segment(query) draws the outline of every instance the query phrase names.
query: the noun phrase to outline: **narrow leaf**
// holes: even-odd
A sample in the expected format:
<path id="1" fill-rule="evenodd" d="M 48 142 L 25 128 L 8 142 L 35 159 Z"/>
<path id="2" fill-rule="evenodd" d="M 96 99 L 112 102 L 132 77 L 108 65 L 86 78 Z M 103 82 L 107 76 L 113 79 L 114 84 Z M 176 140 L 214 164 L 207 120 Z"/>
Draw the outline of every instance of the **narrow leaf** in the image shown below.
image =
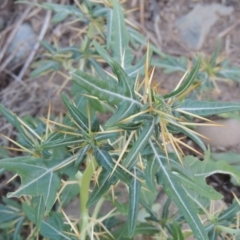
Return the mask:
<path id="1" fill-rule="evenodd" d="M 147 123 L 145 127 L 144 127 L 142 131 L 139 135 L 136 141 L 131 148 L 129 152 L 124 161 L 124 166 L 125 166 L 129 169 L 133 168 L 133 167 L 136 163 L 138 158 L 137 157 L 141 150 L 147 145 L 148 141 L 150 138 L 154 129 L 155 122 L 153 118 L 151 123 Z"/>
<path id="2" fill-rule="evenodd" d="M 107 171 L 103 169 L 100 174 L 98 178 L 98 180 L 88 200 L 87 205 L 88 208 L 92 206 L 94 204 L 99 201 L 99 199 L 103 197 L 103 196 L 109 189 L 112 184 L 115 184 L 117 179 L 114 176 L 110 177 L 110 173 Z"/>
<path id="3" fill-rule="evenodd" d="M 197 74 L 200 67 L 201 60 L 198 58 L 196 63 L 192 70 L 190 72 L 185 80 L 177 89 L 172 92 L 163 96 L 165 97 L 163 98 L 167 99 L 169 98 L 178 96 L 185 92 L 191 85 L 193 82 Z"/>
<path id="4" fill-rule="evenodd" d="M 128 237 L 133 237 L 133 235 L 134 235 L 137 222 L 137 218 L 139 205 L 140 192 L 141 188 L 141 184 L 134 176 L 131 180 L 129 188 L 129 203 L 128 222 Z M 133 174 L 136 176 L 137 175 L 135 167 L 133 170 Z"/>
<path id="5" fill-rule="evenodd" d="M 109 153 L 105 150 L 98 148 L 96 148 L 94 152 L 94 157 L 95 155 L 96 160 L 100 166 L 101 166 L 111 174 L 115 167 L 115 163 L 114 163 L 112 158 Z M 113 174 L 117 177 L 124 182 L 129 182 L 129 176 L 120 169 L 117 167 L 114 172 Z"/>
<path id="6" fill-rule="evenodd" d="M 112 21 L 113 21 L 111 25 L 112 26 L 111 33 L 111 39 L 110 46 L 114 57 L 122 66 L 124 68 L 127 66 L 129 66 L 133 59 L 133 55 L 129 46 L 129 36 L 126 30 L 125 21 L 122 10 L 122 6 L 116 1 L 118 0 L 113 0 L 113 16 Z"/>
<path id="7" fill-rule="evenodd" d="M 79 109 L 72 104 L 71 104 L 69 100 L 65 94 L 62 94 L 62 99 L 65 105 L 73 118 L 77 123 L 78 125 L 79 123 L 80 128 L 84 130 L 84 131 L 88 131 L 88 120 L 82 113 Z"/>
<path id="8" fill-rule="evenodd" d="M 178 179 L 171 173 L 168 167 L 166 162 L 164 163 L 162 159 L 159 157 L 158 150 L 156 146 L 151 139 L 150 141 L 149 139 L 149 143 L 153 151 L 154 155 L 158 161 L 161 167 L 160 171 L 158 173 L 159 180 L 163 186 L 166 193 L 170 196 L 186 219 L 192 230 L 195 236 L 198 240 L 204 240 L 208 239 L 207 235 L 203 226 L 197 215 L 196 211 L 190 203 L 185 191 L 179 183 Z"/>
<path id="9" fill-rule="evenodd" d="M 141 106 L 141 103 L 134 99 L 130 97 L 123 95 L 122 89 L 115 83 L 112 81 L 107 81 L 96 78 L 76 69 L 75 71 L 71 73 L 74 82 L 83 88 L 87 91 L 92 95 L 97 97 L 101 100 L 105 100 L 110 104 L 119 104 L 122 102 L 126 102 L 130 105 L 136 105 Z"/>
<path id="10" fill-rule="evenodd" d="M 185 100 L 181 106 L 177 108 L 177 110 L 179 109 L 180 111 L 189 112 L 189 113 L 201 116 L 208 116 L 222 113 L 234 111 L 239 111 L 240 109 L 240 103 L 233 103 L 215 102 L 195 101 L 189 100 Z"/>

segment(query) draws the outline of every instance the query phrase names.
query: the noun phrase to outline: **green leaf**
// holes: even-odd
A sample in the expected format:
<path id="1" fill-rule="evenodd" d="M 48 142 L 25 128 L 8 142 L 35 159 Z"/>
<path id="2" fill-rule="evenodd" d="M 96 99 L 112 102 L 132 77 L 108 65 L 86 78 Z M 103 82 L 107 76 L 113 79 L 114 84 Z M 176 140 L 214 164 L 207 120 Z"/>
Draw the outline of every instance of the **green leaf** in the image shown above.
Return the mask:
<path id="1" fill-rule="evenodd" d="M 136 163 L 138 159 L 138 155 L 143 148 L 147 145 L 148 141 L 150 138 L 154 129 L 155 122 L 153 118 L 151 123 L 148 122 L 139 135 L 136 141 L 131 148 L 125 159 L 123 164 L 129 169 L 132 169 Z"/>
<path id="2" fill-rule="evenodd" d="M 173 175 L 170 171 L 166 162 L 164 163 L 162 159 L 159 156 L 158 151 L 159 151 L 155 144 L 154 144 L 152 140 L 149 140 L 149 143 L 155 156 L 161 167 L 160 171 L 158 173 L 159 180 L 163 186 L 166 193 L 170 196 L 177 206 L 183 215 L 190 226 L 195 236 L 198 240 L 204 240 L 208 239 L 207 235 L 203 226 L 197 215 L 196 211 L 190 203 L 185 191 L 184 190 L 178 180 L 176 176 Z"/>
<path id="3" fill-rule="evenodd" d="M 52 213 L 48 218 L 47 220 L 43 220 L 42 222 L 40 231 L 41 235 L 49 239 L 58 240 L 76 240 L 76 238 L 74 236 L 73 238 L 65 234 L 65 231 L 66 229 L 64 225 L 61 217 L 59 213 Z M 33 208 L 25 203 L 23 203 L 23 208 L 24 212 L 31 221 L 34 222 L 35 220 L 35 213 Z"/>
<path id="4" fill-rule="evenodd" d="M 157 214 L 153 211 L 152 206 L 153 206 L 158 194 L 158 190 L 157 192 L 156 187 L 154 191 L 149 191 L 147 186 L 146 183 L 144 183 L 141 189 L 140 202 L 141 204 L 150 215 L 149 219 L 150 219 L 157 222 L 159 221 Z"/>
<path id="5" fill-rule="evenodd" d="M 51 21 L 53 23 L 57 23 L 62 21 L 70 14 L 67 12 L 59 12 L 55 14 Z"/>
<path id="6" fill-rule="evenodd" d="M 136 130 L 140 128 L 142 124 L 143 123 L 130 123 L 126 124 L 118 124 L 118 127 L 128 131 Z"/>
<path id="7" fill-rule="evenodd" d="M 233 103 L 215 102 L 195 101 L 190 100 L 187 100 L 183 101 L 182 105 L 175 110 L 178 110 L 183 111 L 189 113 L 201 116 L 208 116 L 223 113 L 233 111 L 239 111 L 240 109 L 240 103 Z"/>
<path id="8" fill-rule="evenodd" d="M 14 225 L 14 221 L 15 222 L 21 218 L 21 209 L 7 205 L 0 204 L 0 217 L 1 215 L 0 222 L 0 229 L 10 228 L 11 227 Z"/>
<path id="9" fill-rule="evenodd" d="M 87 145 L 82 148 L 81 149 L 79 152 L 79 154 L 77 160 L 75 162 L 75 166 L 78 167 L 81 162 L 85 159 L 87 152 L 90 148 L 90 145 Z"/>
<path id="10" fill-rule="evenodd" d="M 209 153 L 206 153 L 205 156 L 204 161 L 200 161 L 200 160 L 192 156 L 187 156 L 184 160 L 185 163 L 190 166 L 192 170 L 195 177 L 198 178 L 205 178 L 216 173 L 228 174 L 232 176 L 239 184 L 240 182 L 240 174 L 238 170 L 228 164 L 224 161 L 218 161 L 217 163 L 211 160 Z"/>
<path id="11" fill-rule="evenodd" d="M 34 70 L 31 72 L 30 77 L 33 78 L 34 78 L 48 72 L 49 71 L 54 70 L 52 71 L 57 71 L 59 70 L 61 66 L 59 62 L 47 60 L 46 60 L 39 62 L 40 65 Z"/>
<path id="12" fill-rule="evenodd" d="M 127 102 L 128 104 L 133 106 L 134 105 L 141 106 L 142 104 L 136 100 L 128 96 L 123 95 L 125 94 L 122 90 L 122 88 L 119 88 L 118 84 L 113 82 L 114 81 L 107 81 L 96 78 L 76 69 L 75 71 L 71 73 L 74 82 L 86 90 L 92 95 L 97 97 L 101 100 L 105 100 L 110 104 L 114 104 L 118 105 L 123 102 Z"/>
<path id="13" fill-rule="evenodd" d="M 177 177 L 184 187 L 190 188 L 191 189 L 197 192 L 201 195 L 207 198 L 214 200 L 218 200 L 223 198 L 224 197 L 213 188 L 207 184 L 204 178 L 200 177 L 195 177 L 192 179 L 187 178 L 180 174 L 176 174 Z"/>
<path id="14" fill-rule="evenodd" d="M 96 183 L 94 188 L 88 200 L 87 205 L 88 209 L 90 207 L 97 202 L 98 202 L 109 189 L 112 184 L 115 184 L 117 179 L 114 176 L 110 177 L 110 173 L 107 171 L 103 169 L 100 174 L 98 178 L 98 182 Z"/>
<path id="15" fill-rule="evenodd" d="M 97 147 L 94 151 L 94 155 L 96 159 L 96 160 L 100 166 L 101 166 L 110 173 L 112 173 L 113 169 L 114 171 L 113 176 L 114 175 L 115 176 L 122 180 L 124 182 L 129 182 L 129 176 L 123 171 L 118 167 L 114 170 L 114 167 L 115 169 L 115 163 L 114 163 L 112 158 L 109 153 L 105 150 L 101 149 Z"/>
<path id="16" fill-rule="evenodd" d="M 139 205 L 139 201 L 141 189 L 141 182 L 134 177 L 131 180 L 129 187 L 129 203 L 128 222 L 128 237 L 133 237 L 133 234 L 134 236 L 137 220 L 138 211 Z M 136 168 L 134 168 L 133 171 L 134 176 L 137 176 Z"/>
<path id="17" fill-rule="evenodd" d="M 219 221 L 217 222 L 224 221 L 231 221 L 235 218 L 237 213 L 240 211 L 240 207 L 238 202 L 236 201 L 234 201 L 228 208 L 220 213 L 217 220 Z"/>
<path id="18" fill-rule="evenodd" d="M 91 131 L 94 132 L 98 132 L 100 128 L 100 126 L 98 118 L 95 116 L 94 117 L 91 123 Z"/>
<path id="19" fill-rule="evenodd" d="M 171 225 L 172 235 L 174 240 L 184 240 L 184 238 L 180 225 L 179 226 L 178 222 L 174 221 L 173 222 Z"/>
<path id="20" fill-rule="evenodd" d="M 16 127 L 17 125 L 17 119 L 15 114 L 14 114 L 3 106 L 4 105 L 0 104 L 0 113 L 6 118 L 8 122 L 12 124 L 12 125 Z"/>
<path id="21" fill-rule="evenodd" d="M 105 126 L 109 127 L 119 123 L 121 121 L 134 114 L 138 112 L 139 108 L 138 106 L 133 103 L 130 104 L 126 102 L 122 102 L 124 103 L 120 105 L 117 110 L 105 124 Z"/>
<path id="22" fill-rule="evenodd" d="M 164 69 L 164 73 L 169 74 L 167 73 L 180 72 L 186 72 L 187 68 L 187 58 L 185 57 L 176 58 L 169 55 L 166 55 L 165 57 L 158 59 L 153 59 L 151 62 L 151 64 L 157 67 L 163 68 Z"/>
<path id="23" fill-rule="evenodd" d="M 63 161 L 58 161 L 61 159 L 56 159 L 49 162 L 39 158 L 39 159 L 32 157 L 17 157 L 15 158 L 10 158 L 4 159 L 0 161 L 0 166 L 8 170 L 15 172 L 20 176 L 21 180 L 21 187 L 14 192 L 8 194 L 8 197 L 20 197 L 24 195 L 29 195 L 33 197 L 43 195 L 47 213 L 50 211 L 55 201 L 56 194 L 61 182 L 57 172 L 56 171 L 58 168 L 65 165 L 69 162 L 71 162 L 71 157 L 66 159 Z"/>
<path id="24" fill-rule="evenodd" d="M 58 213 L 55 213 L 51 215 L 51 216 L 48 220 L 43 222 L 41 228 L 40 233 L 45 237 L 56 240 L 71 240 L 70 236 L 67 236 L 65 233 L 62 219 Z M 76 239 L 75 237 L 74 239 Z"/>
<path id="25" fill-rule="evenodd" d="M 165 94 L 163 97 L 166 99 L 173 97 L 176 97 L 180 95 L 186 91 L 192 84 L 197 74 L 200 67 L 200 66 L 201 61 L 199 57 L 195 65 L 187 76 L 185 80 L 177 89 L 172 92 L 168 94 Z"/>
<path id="26" fill-rule="evenodd" d="M 48 42 L 43 40 L 43 41 L 40 42 L 41 46 L 43 46 L 45 49 L 46 50 L 51 54 L 55 54 L 56 53 L 56 49 L 53 45 L 48 43 Z"/>
<path id="27" fill-rule="evenodd" d="M 88 120 L 77 107 L 70 103 L 69 99 L 68 98 L 65 94 L 62 94 L 62 99 L 69 112 L 71 115 L 71 116 L 76 122 L 81 130 L 88 131 Z"/>
<path id="28" fill-rule="evenodd" d="M 156 226 L 152 225 L 151 224 L 146 222 L 147 223 L 143 222 L 145 223 L 141 223 L 137 225 L 135 231 L 135 235 L 142 234 L 149 236 L 156 234 L 160 233 L 159 232 L 159 230 Z"/>
<path id="29" fill-rule="evenodd" d="M 107 133 L 101 132 L 100 133 L 96 133 L 95 137 L 94 137 L 96 141 L 101 142 L 99 141 L 110 139 L 108 140 L 113 139 L 119 136 L 119 133 L 117 132 L 111 132 Z"/>
<path id="30" fill-rule="evenodd" d="M 85 140 L 83 138 L 77 137 L 73 136 L 75 137 L 68 137 L 62 138 L 55 140 L 48 141 L 50 140 L 48 140 L 41 145 L 42 148 L 47 149 L 52 149 L 60 147 L 67 146 L 75 145 L 81 143 L 83 143 Z"/>
<path id="31" fill-rule="evenodd" d="M 45 205 L 43 195 L 41 195 L 32 199 L 35 210 L 35 221 L 36 227 L 39 232 L 41 225 L 45 210 Z"/>
<path id="32" fill-rule="evenodd" d="M 70 15 L 74 15 L 80 18 L 81 20 L 83 17 L 82 11 L 81 13 L 79 9 L 80 8 L 78 8 L 74 6 L 69 5 L 65 5 L 53 3 L 45 3 L 41 4 L 41 8 L 42 6 L 43 8 L 51 10 L 57 13 L 65 13 Z"/>
<path id="33" fill-rule="evenodd" d="M 156 189 L 156 184 L 155 180 L 157 171 L 159 170 L 160 166 L 156 159 L 157 158 L 152 158 L 154 159 L 149 159 L 147 162 L 147 164 L 145 170 L 145 178 L 147 186 L 149 189 L 150 190 L 154 192 Z"/>
<path id="34" fill-rule="evenodd" d="M 67 184 L 64 188 L 59 197 L 60 201 L 59 202 L 61 203 L 61 207 L 63 207 L 67 206 L 70 202 L 75 197 L 79 194 L 79 186 L 78 182 L 71 184 Z"/>
<path id="35" fill-rule="evenodd" d="M 223 68 L 217 73 L 217 77 L 218 75 L 219 77 L 233 80 L 237 82 L 240 82 L 240 71 L 239 67 L 232 67 L 228 66 L 227 68 Z"/>
<path id="36" fill-rule="evenodd" d="M 131 63 L 133 59 L 133 55 L 129 46 L 129 36 L 126 30 L 125 21 L 122 10 L 121 8 L 122 8 L 120 4 L 118 4 L 117 0 L 113 0 L 113 15 L 111 27 L 112 27 L 110 31 L 111 33 L 111 39 L 110 46 L 113 53 L 113 56 L 116 61 L 121 64 L 121 65 L 124 69 L 131 64 Z"/>
<path id="37" fill-rule="evenodd" d="M 21 217 L 17 222 L 14 228 L 14 231 L 13 240 L 21 240 L 20 235 L 21 231 L 22 232 L 24 224 L 26 220 L 26 219 L 25 217 Z"/>
<path id="38" fill-rule="evenodd" d="M 191 131 L 188 131 L 187 127 L 182 125 L 182 127 L 179 126 L 179 127 L 173 124 L 170 123 L 172 122 L 176 122 L 173 120 L 169 120 L 170 125 L 169 125 L 166 127 L 171 127 L 171 131 L 172 129 L 182 133 L 187 136 L 191 139 L 197 144 L 198 144 L 199 148 L 200 146 L 203 151 L 206 151 L 206 147 L 202 140 L 195 134 Z M 179 122 L 176 124 L 181 125 L 181 123 Z"/>

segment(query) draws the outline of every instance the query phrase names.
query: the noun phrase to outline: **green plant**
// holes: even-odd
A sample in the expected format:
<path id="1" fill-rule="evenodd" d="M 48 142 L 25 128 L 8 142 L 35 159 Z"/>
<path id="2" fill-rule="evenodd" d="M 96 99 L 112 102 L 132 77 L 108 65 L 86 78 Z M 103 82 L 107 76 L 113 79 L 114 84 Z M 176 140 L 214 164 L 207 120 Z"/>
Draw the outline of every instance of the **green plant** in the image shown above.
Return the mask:
<path id="1" fill-rule="evenodd" d="M 84 69 L 74 69 L 73 65 L 69 66 L 74 84 L 74 92 L 79 91 L 72 101 L 63 93 L 62 99 L 68 111 L 62 122 L 55 122 L 49 115 L 45 121 L 36 119 L 22 120 L 0 105 L 0 112 L 17 128 L 19 135 L 17 142 L 11 140 L 25 152 L 24 156 L 0 160 L 0 167 L 18 174 L 21 179 L 21 186 L 7 197 L 18 197 L 18 202 L 4 198 L 0 208 L 0 227 L 4 239 L 39 239 L 41 235 L 46 239 L 130 239 L 139 234 L 155 236 L 159 239 L 185 239 L 189 236 L 204 240 L 222 238 L 232 235 L 239 235 L 239 206 L 236 201 L 230 206 L 214 211 L 213 206 L 223 196 L 204 182 L 206 177 L 217 172 L 230 174 L 236 181 L 240 181 L 240 173 L 225 161 L 214 162 L 199 135 L 190 127 L 195 125 L 194 118 L 206 121 L 208 125 L 215 124 L 204 117 L 230 111 L 240 111 L 240 103 L 227 103 L 196 101 L 187 98 L 187 94 L 191 88 L 201 65 L 201 57 L 197 57 L 191 70 L 187 71 L 177 87 L 171 92 L 162 96 L 155 91 L 151 83 L 154 72 L 149 69 L 151 57 L 149 47 L 145 58 L 139 62 L 135 59 L 129 44 L 132 38 L 126 27 L 121 7 L 116 0 L 112 0 L 113 9 L 107 8 L 113 18 L 109 19 L 114 27 L 105 34 L 111 37 L 102 45 L 95 41 L 91 41 L 91 48 L 95 50 L 99 58 L 111 67 L 112 73 L 106 73 L 100 66 L 94 70 L 84 65 Z M 192 156 L 185 156 L 182 147 L 189 147 L 177 134 L 182 134 L 192 139 L 205 153 L 203 162 Z M 79 196 L 80 214 L 77 219 L 65 213 L 64 208 L 75 196 Z M 100 125 L 94 109 L 103 108 L 112 109 L 113 114 L 107 122 Z M 121 182 L 129 192 L 127 203 L 118 202 L 118 185 Z M 155 201 L 158 196 L 158 184 L 162 187 L 164 193 L 167 197 L 166 202 L 160 207 Z M 107 214 L 103 215 L 102 208 L 104 202 L 109 202 L 113 207 Z M 173 201 L 178 211 L 171 211 Z M 135 76 L 141 75 L 143 69 L 144 79 Z M 189 150 L 203 154 L 193 148 Z M 121 215 L 126 216 L 127 220 L 122 220 Z M 168 145 L 174 152 L 168 152 Z M 185 222 L 187 227 L 183 229 Z M 27 228 L 27 233 L 23 232 Z"/>
<path id="2" fill-rule="evenodd" d="M 215 88 L 218 92 L 220 91 L 217 84 L 217 81 L 225 81 L 230 82 L 232 81 L 239 82 L 240 76 L 240 69 L 235 66 L 231 66 L 230 61 L 220 55 L 221 42 L 219 39 L 215 50 L 211 56 L 206 55 L 202 57 L 202 62 L 201 67 L 197 76 L 196 80 L 201 81 L 201 90 L 205 90 Z M 152 59 L 152 65 L 159 67 L 163 69 L 165 73 L 182 72 L 186 72 L 188 65 L 192 61 L 186 57 L 182 56 L 178 58 L 174 57 L 170 55 L 163 55 L 162 53 L 158 53 L 161 57 L 161 59 Z"/>

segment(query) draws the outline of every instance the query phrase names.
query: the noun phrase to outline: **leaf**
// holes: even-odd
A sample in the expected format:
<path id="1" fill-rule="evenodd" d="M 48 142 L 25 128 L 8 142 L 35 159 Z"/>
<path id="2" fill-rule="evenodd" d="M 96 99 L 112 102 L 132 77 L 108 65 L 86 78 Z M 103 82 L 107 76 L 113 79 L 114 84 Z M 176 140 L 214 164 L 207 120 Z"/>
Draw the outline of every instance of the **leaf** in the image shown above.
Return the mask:
<path id="1" fill-rule="evenodd" d="M 17 118 L 16 118 L 15 114 L 14 114 L 3 106 L 4 105 L 0 104 L 0 113 L 6 118 L 8 122 L 12 124 L 12 125 L 16 127 L 17 122 Z"/>
<path id="2" fill-rule="evenodd" d="M 156 191 L 156 181 L 155 183 L 156 174 L 160 167 L 159 163 L 156 160 L 156 158 L 152 158 L 154 159 L 149 159 L 147 162 L 147 164 L 145 170 L 145 178 L 147 186 L 152 192 Z"/>
<path id="3" fill-rule="evenodd" d="M 153 59 L 151 62 L 152 65 L 158 67 L 162 68 L 164 69 L 164 73 L 168 73 L 179 72 L 186 72 L 187 68 L 187 61 L 186 57 L 184 57 L 176 58 L 169 55 L 166 55 L 165 57 L 158 59 Z"/>
<path id="4" fill-rule="evenodd" d="M 180 226 L 177 221 L 173 221 L 173 223 L 171 225 L 172 235 L 174 240 L 184 240 L 184 237 Z"/>
<path id="5" fill-rule="evenodd" d="M 33 197 L 43 195 L 47 213 L 50 211 L 55 201 L 56 194 L 61 182 L 57 172 L 56 171 L 59 167 L 67 164 L 72 158 L 68 158 L 63 161 L 58 161 L 61 159 L 55 159 L 49 162 L 43 160 L 43 159 L 31 157 L 16 157 L 14 158 L 10 158 L 4 159 L 0 161 L 0 166 L 8 170 L 15 172 L 20 176 L 21 180 L 21 185 L 19 189 L 12 193 L 8 193 L 8 197 L 20 197 L 24 195 L 29 195 Z"/>
<path id="6" fill-rule="evenodd" d="M 143 148 L 147 145 L 148 141 L 151 136 L 154 129 L 155 122 L 153 118 L 151 123 L 146 123 L 146 125 L 143 129 L 141 133 L 139 135 L 137 139 L 131 148 L 129 152 L 124 160 L 123 165 L 127 167 L 128 169 L 132 169 L 136 163 L 138 159 L 138 155 Z"/>
<path id="7" fill-rule="evenodd" d="M 63 102 L 67 108 L 71 115 L 71 116 L 76 122 L 79 126 L 81 130 L 88 131 L 88 120 L 82 113 L 79 109 L 72 104 L 70 102 L 68 98 L 65 94 L 62 94 L 62 98 Z"/>
<path id="8" fill-rule="evenodd" d="M 79 186 L 78 182 L 71 184 L 67 184 L 64 188 L 59 197 L 59 202 L 61 203 L 61 207 L 63 207 L 67 206 L 70 202 L 75 197 L 79 194 Z"/>
<path id="9" fill-rule="evenodd" d="M 53 45 L 48 43 L 49 42 L 42 40 L 44 41 L 40 41 L 41 46 L 43 46 L 47 52 L 51 54 L 55 54 L 57 50 L 56 49 Z"/>
<path id="10" fill-rule="evenodd" d="M 182 133 L 187 136 L 191 139 L 197 144 L 198 144 L 199 148 L 200 146 L 203 151 L 206 151 L 206 147 L 202 140 L 195 134 L 191 131 L 188 131 L 185 126 L 180 127 L 181 125 L 181 123 L 179 122 L 176 123 L 180 126 L 179 127 L 170 123 L 173 121 L 175 122 L 174 120 L 170 120 L 169 122 L 170 124 L 166 127 L 171 127 L 171 131 L 173 128 L 173 130 L 177 130 L 177 131 Z"/>
<path id="11" fill-rule="evenodd" d="M 47 60 L 43 60 L 45 61 L 41 61 L 39 66 L 37 67 L 39 68 L 37 68 L 31 72 L 30 77 L 33 78 L 34 78 L 48 72 L 49 71 L 54 70 L 52 71 L 57 71 L 59 70 L 61 66 L 59 62 Z"/>
<path id="12" fill-rule="evenodd" d="M 217 220 L 219 221 L 217 222 L 224 221 L 232 221 L 240 210 L 240 207 L 238 202 L 236 201 L 234 201 L 227 209 L 222 211 L 219 215 Z"/>
<path id="13" fill-rule="evenodd" d="M 126 30 L 125 21 L 120 4 L 118 4 L 117 0 L 113 0 L 113 15 L 114 17 L 109 19 L 112 19 L 112 24 L 109 25 L 112 27 L 110 31 L 111 33 L 111 39 L 110 46 L 113 53 L 114 58 L 123 68 L 124 69 L 131 64 L 131 63 L 133 59 L 133 55 L 129 46 L 129 36 Z"/>
<path id="14" fill-rule="evenodd" d="M 112 81 L 107 81 L 96 78 L 76 69 L 75 71 L 71 73 L 74 82 L 86 90 L 92 95 L 97 97 L 101 100 L 105 100 L 106 101 L 110 104 L 114 104 L 118 105 L 123 102 L 127 102 L 130 105 L 136 105 L 140 107 L 141 103 L 134 99 L 128 96 L 125 96 L 123 91 L 122 90 L 117 84 Z"/>
<path id="15" fill-rule="evenodd" d="M 137 222 L 137 218 L 139 205 L 139 201 L 141 189 L 141 182 L 134 177 L 131 180 L 129 187 L 129 203 L 128 222 L 128 237 L 133 237 L 133 235 L 134 235 Z M 134 176 L 136 176 L 137 175 L 136 170 L 136 168 L 134 168 L 133 171 Z"/>
<path id="16" fill-rule="evenodd" d="M 229 61 L 225 60 L 226 61 L 222 62 L 220 70 L 217 72 L 217 76 L 224 78 L 230 79 L 235 81 L 238 82 L 240 81 L 240 68 L 235 66 L 229 66 Z"/>
<path id="17" fill-rule="evenodd" d="M 65 230 L 66 230 L 60 215 L 59 213 L 51 213 L 51 214 L 47 220 L 43 220 L 41 226 L 40 231 L 41 235 L 49 239 L 58 240 L 76 240 L 76 238 L 75 237 L 71 238 L 67 235 L 65 234 Z M 32 222 L 35 222 L 35 216 L 34 209 L 30 206 L 25 203 L 23 203 L 23 211 Z"/>
<path id="18" fill-rule="evenodd" d="M 239 111 L 240 109 L 240 103 L 233 103 L 215 102 L 195 101 L 190 100 L 186 100 L 184 101 L 183 101 L 182 105 L 175 110 L 179 110 L 182 111 L 189 113 L 201 116 L 208 116 L 222 113 L 226 112 L 235 111 Z"/>
<path id="19" fill-rule="evenodd" d="M 97 133 L 94 138 L 95 138 L 95 140 L 99 142 L 105 140 L 110 139 L 108 140 L 113 139 L 119 136 L 119 133 L 117 132 L 107 132 L 109 133 L 99 132 L 101 133 Z"/>
<path id="20" fill-rule="evenodd" d="M 70 14 L 67 12 L 59 12 L 55 14 L 51 21 L 53 23 L 57 23 L 62 21 Z"/>
<path id="21" fill-rule="evenodd" d="M 109 127 L 119 123 L 121 121 L 138 112 L 139 108 L 138 106 L 133 103 L 130 104 L 126 102 L 122 102 L 124 103 L 120 105 L 117 110 L 105 124 L 105 126 Z"/>
<path id="22" fill-rule="evenodd" d="M 101 149 L 97 147 L 94 151 L 94 155 L 98 164 L 110 173 L 112 173 L 113 170 L 115 171 L 114 172 L 113 175 L 117 177 L 123 181 L 124 182 L 129 182 L 129 176 L 123 171 L 117 167 L 115 170 L 114 169 L 115 168 L 115 164 L 112 159 L 112 158 L 109 153 L 105 150 Z"/>
<path id="23" fill-rule="evenodd" d="M 41 145 L 42 148 L 47 149 L 52 149 L 65 146 L 69 146 L 78 144 L 84 142 L 85 140 L 79 136 L 80 137 L 73 136 L 75 137 L 70 137 L 60 138 L 55 140 L 51 140 L 51 142 L 49 139 L 42 144 Z"/>
<path id="24" fill-rule="evenodd" d="M 160 233 L 159 232 L 159 230 L 156 226 L 149 224 L 151 223 L 147 223 L 143 222 L 145 223 L 141 223 L 137 225 L 135 231 L 135 235 L 142 234 L 149 236 L 156 234 Z"/>
<path id="25" fill-rule="evenodd" d="M 103 169 L 100 174 L 98 178 L 98 182 L 96 183 L 94 188 L 88 200 L 87 205 L 88 209 L 90 207 L 97 202 L 98 202 L 109 189 L 112 184 L 115 184 L 117 179 L 114 176 L 110 177 L 110 173 L 107 171 Z"/>
<path id="26" fill-rule="evenodd" d="M 41 6 L 42 7 L 46 9 L 47 9 L 51 10 L 57 13 L 63 13 L 71 15 L 74 15 L 80 18 L 80 19 L 84 19 L 84 17 L 82 13 L 83 12 L 80 12 L 79 8 L 78 8 L 74 6 L 69 5 L 65 5 L 53 3 L 42 3 Z"/>
<path id="27" fill-rule="evenodd" d="M 175 90 L 168 94 L 164 94 L 166 95 L 162 96 L 166 99 L 173 97 L 176 97 L 184 93 L 192 84 L 197 74 L 200 67 L 200 65 L 201 61 L 199 57 L 198 57 L 197 61 L 195 65 L 187 76 L 184 82 Z"/>
<path id="28" fill-rule="evenodd" d="M 207 235 L 203 226 L 197 215 L 196 211 L 195 210 L 190 203 L 185 191 L 179 183 L 178 179 L 172 174 L 167 166 L 167 163 L 164 163 L 162 159 L 159 156 L 157 147 L 154 144 L 152 140 L 149 140 L 149 143 L 155 156 L 161 167 L 160 171 L 158 173 L 159 180 L 163 186 L 165 191 L 171 198 L 175 203 L 185 218 L 192 230 L 195 236 L 198 240 L 204 240 L 208 239 Z"/>
<path id="29" fill-rule="evenodd" d="M 85 145 L 87 146 L 82 147 L 80 151 L 79 152 L 78 158 L 77 159 L 74 164 L 75 164 L 76 167 L 78 167 L 81 162 L 85 159 L 87 152 L 90 148 L 90 145 Z"/>
<path id="30" fill-rule="evenodd" d="M 35 208 L 35 212 L 34 217 L 35 215 L 35 221 L 36 227 L 39 232 L 41 225 L 45 210 L 45 205 L 43 195 L 39 195 L 41 196 L 36 197 L 32 200 L 33 202 L 33 204 Z"/>
<path id="31" fill-rule="evenodd" d="M 9 205 L 6 205 L 0 204 L 0 217 L 1 215 L 0 222 L 0 229 L 9 228 L 13 225 L 14 225 L 14 222 L 21 218 L 21 210 L 19 208 L 13 207 Z"/>
<path id="32" fill-rule="evenodd" d="M 187 178 L 180 174 L 176 174 L 177 177 L 184 187 L 190 188 L 191 189 L 197 192 L 201 195 L 212 200 L 218 200 L 223 198 L 224 197 L 213 188 L 207 184 L 204 178 L 200 177 L 195 177 L 192 179 Z"/>
<path id="33" fill-rule="evenodd" d="M 208 152 L 205 155 L 204 161 L 198 161 L 200 160 L 192 156 L 187 156 L 184 160 L 185 163 L 190 166 L 192 170 L 195 177 L 200 178 L 205 178 L 216 173 L 228 174 L 232 176 L 239 184 L 240 182 L 240 174 L 238 170 L 228 164 L 224 161 L 218 161 L 217 164 L 213 161 L 211 159 Z"/>
<path id="34" fill-rule="evenodd" d="M 146 56 L 143 56 L 134 66 L 130 66 L 125 68 L 125 70 L 128 76 L 135 80 L 138 76 L 140 76 L 144 75 L 146 59 Z"/>

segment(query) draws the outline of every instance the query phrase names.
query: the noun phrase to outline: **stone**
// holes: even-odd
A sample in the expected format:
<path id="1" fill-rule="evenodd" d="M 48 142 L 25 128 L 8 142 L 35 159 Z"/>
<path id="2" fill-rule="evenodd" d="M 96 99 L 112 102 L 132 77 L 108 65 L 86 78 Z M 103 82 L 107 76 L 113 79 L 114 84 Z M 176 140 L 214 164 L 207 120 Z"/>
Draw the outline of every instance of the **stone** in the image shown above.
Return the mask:
<path id="1" fill-rule="evenodd" d="M 7 55 L 14 53 L 14 57 L 10 63 L 11 65 L 14 64 L 15 64 L 22 60 L 31 53 L 32 50 L 37 40 L 37 36 L 34 32 L 30 24 L 26 23 L 23 23 L 19 28 L 12 41 L 9 46 L 7 50 Z"/>
<path id="2" fill-rule="evenodd" d="M 197 50 L 201 48 L 205 40 L 207 35 L 211 28 L 217 21 L 221 16 L 225 16 L 230 15 L 233 11 L 233 7 L 224 6 L 224 5 L 216 3 L 211 4 L 205 4 L 207 5 L 200 4 L 196 4 L 194 8 L 187 14 L 181 17 L 177 20 L 176 25 L 179 30 L 183 40 L 189 48 Z"/>
<path id="3" fill-rule="evenodd" d="M 228 148 L 232 147 L 236 147 L 240 145 L 240 121 L 239 121 L 235 119 L 229 119 L 225 120 L 220 120 L 214 121 L 218 124 L 225 125 L 223 126 L 198 126 L 195 131 L 209 138 L 209 140 L 206 139 L 202 139 L 205 144 L 208 144 L 212 147 Z"/>

